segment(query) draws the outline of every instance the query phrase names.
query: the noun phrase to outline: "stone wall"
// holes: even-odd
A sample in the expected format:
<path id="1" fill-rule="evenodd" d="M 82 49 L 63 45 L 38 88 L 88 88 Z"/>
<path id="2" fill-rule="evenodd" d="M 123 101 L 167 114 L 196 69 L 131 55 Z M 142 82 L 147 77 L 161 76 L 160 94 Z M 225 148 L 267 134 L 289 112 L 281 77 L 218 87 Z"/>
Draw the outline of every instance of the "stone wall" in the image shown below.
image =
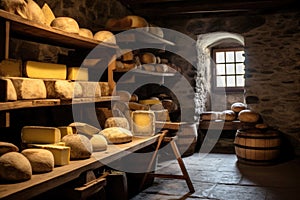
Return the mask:
<path id="1" fill-rule="evenodd" d="M 287 135 L 292 136 L 291 140 L 296 139 L 295 143 L 300 140 L 300 107 L 299 103 L 300 99 L 300 12 L 295 11 L 289 12 L 270 13 L 262 15 L 256 14 L 234 16 L 236 15 L 215 17 L 197 17 L 190 19 L 177 19 L 164 21 L 160 20 L 155 23 L 161 26 L 182 32 L 196 39 L 198 35 L 222 31 L 232 33 L 238 33 L 244 37 L 245 47 L 246 84 L 244 97 L 246 102 L 251 109 L 261 114 L 265 122 L 271 126 L 281 131 Z M 195 95 L 202 98 L 196 104 L 198 111 L 203 109 L 204 101 L 208 90 L 211 94 L 210 87 L 209 73 L 204 69 L 197 72 L 198 79 L 196 84 L 198 93 Z M 199 60 L 198 64 L 202 65 L 206 63 L 201 63 L 201 55 L 199 55 Z M 295 148 L 300 147 L 296 143 Z M 207 64 L 207 68 L 211 67 Z"/>

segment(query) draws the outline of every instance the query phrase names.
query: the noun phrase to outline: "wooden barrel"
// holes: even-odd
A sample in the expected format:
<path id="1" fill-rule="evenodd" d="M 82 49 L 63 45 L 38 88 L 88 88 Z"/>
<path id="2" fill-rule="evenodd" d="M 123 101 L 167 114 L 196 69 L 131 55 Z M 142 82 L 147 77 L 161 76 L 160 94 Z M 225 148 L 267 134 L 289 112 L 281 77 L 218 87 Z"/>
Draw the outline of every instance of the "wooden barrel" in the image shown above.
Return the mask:
<path id="1" fill-rule="evenodd" d="M 275 163 L 278 159 L 280 154 L 280 149 L 281 141 L 280 136 L 278 131 L 272 130 L 263 131 L 259 129 L 249 129 L 245 130 L 237 130 L 234 142 L 235 148 L 235 152 L 237 156 L 239 162 L 248 164 L 263 165 L 271 164 Z"/>
<path id="2" fill-rule="evenodd" d="M 178 138 L 176 141 L 176 143 L 180 152 L 183 157 L 190 156 L 195 152 L 195 150 L 197 142 L 197 130 L 196 123 L 186 123 L 181 125 L 179 130 L 177 133 Z"/>

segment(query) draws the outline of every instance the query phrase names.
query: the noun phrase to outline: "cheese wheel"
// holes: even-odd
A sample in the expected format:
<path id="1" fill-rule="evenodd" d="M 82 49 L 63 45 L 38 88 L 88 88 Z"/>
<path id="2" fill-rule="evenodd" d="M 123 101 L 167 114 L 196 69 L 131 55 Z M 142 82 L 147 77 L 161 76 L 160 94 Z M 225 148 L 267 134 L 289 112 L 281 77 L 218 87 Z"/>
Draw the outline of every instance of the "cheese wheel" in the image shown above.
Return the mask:
<path id="1" fill-rule="evenodd" d="M 99 31 L 95 33 L 94 36 L 94 40 L 98 40 L 97 41 L 109 43 L 116 44 L 116 39 L 113 33 L 109 31 Z"/>
<path id="2" fill-rule="evenodd" d="M 130 25 L 131 28 L 135 28 L 148 27 L 148 22 L 142 17 L 134 15 L 129 15 L 125 17 L 125 19 L 131 22 Z"/>
<path id="3" fill-rule="evenodd" d="M 44 173 L 52 171 L 54 167 L 54 159 L 53 154 L 49 151 L 45 149 L 36 149 L 32 148 L 30 149 L 26 149 L 21 152 L 29 161 L 31 165 L 32 171 L 32 173 Z"/>
<path id="4" fill-rule="evenodd" d="M 154 54 L 152 53 L 146 52 L 148 53 L 143 53 L 140 57 L 140 61 L 144 64 L 156 64 L 156 58 Z"/>
<path id="5" fill-rule="evenodd" d="M 233 103 L 231 106 L 231 110 L 233 110 L 233 111 L 238 113 L 239 112 L 242 110 L 246 109 L 246 105 L 245 104 L 240 102 L 235 102 L 237 103 Z"/>
<path id="6" fill-rule="evenodd" d="M 110 94 L 110 90 L 108 82 L 99 82 L 99 83 L 101 90 L 101 95 L 104 96 L 109 96 Z"/>
<path id="7" fill-rule="evenodd" d="M 91 143 L 93 148 L 93 152 L 104 151 L 107 149 L 107 145 L 108 145 L 106 138 L 102 135 L 98 134 L 94 134 L 90 140 Z"/>
<path id="8" fill-rule="evenodd" d="M 153 64 L 143 64 L 142 67 L 142 69 L 148 72 L 153 72 L 157 69 L 155 69 L 155 65 Z"/>
<path id="9" fill-rule="evenodd" d="M 82 97 L 83 95 L 83 91 L 81 85 L 77 82 L 70 82 L 71 85 L 73 89 L 73 96 L 76 97 Z"/>
<path id="10" fill-rule="evenodd" d="M 201 121 L 202 120 L 206 120 L 210 121 L 211 120 L 215 120 L 219 119 L 220 112 L 210 111 L 206 112 L 204 112 L 200 114 Z"/>
<path id="11" fill-rule="evenodd" d="M 65 142 L 66 146 L 68 146 L 71 148 L 70 157 L 71 160 L 84 159 L 90 158 L 91 155 L 93 151 L 93 149 L 92 145 L 90 141 L 86 136 L 79 134 L 73 134 L 71 135 L 67 135 L 62 138 L 62 142 Z"/>
<path id="12" fill-rule="evenodd" d="M 27 4 L 26 9 L 27 19 L 43 24 L 46 24 L 46 19 L 42 10 L 36 2 L 32 0 L 27 0 Z"/>
<path id="13" fill-rule="evenodd" d="M 0 140 L 0 156 L 6 153 L 11 152 L 18 152 L 19 150 L 19 148 L 15 145 L 11 143 L 7 142 L 1 142 Z"/>
<path id="14" fill-rule="evenodd" d="M 168 72 L 168 67 L 169 69 L 168 65 L 164 64 L 156 64 L 155 67 L 156 71 L 161 73 Z"/>
<path id="15" fill-rule="evenodd" d="M 17 94 L 13 84 L 11 80 L 10 79 L 0 78 L 0 101 L 4 102 L 9 101 L 16 101 L 17 99 Z"/>
<path id="16" fill-rule="evenodd" d="M 73 85 L 70 81 L 64 80 L 45 80 L 44 82 L 46 87 L 47 93 L 47 98 L 51 98 L 68 99 L 72 99 L 74 90 Z"/>
<path id="17" fill-rule="evenodd" d="M 164 36 L 163 30 L 159 27 L 155 26 L 151 24 L 150 24 L 149 28 L 149 32 L 161 38 L 165 37 Z"/>
<path id="18" fill-rule="evenodd" d="M 101 89 L 98 82 L 85 82 L 81 81 L 83 82 L 78 82 L 80 85 L 82 89 L 83 95 L 81 96 L 86 97 L 93 97 L 98 98 L 96 97 L 101 97 Z"/>
<path id="19" fill-rule="evenodd" d="M 134 94 L 131 94 L 130 102 L 138 102 L 139 98 L 138 99 L 138 95 Z"/>
<path id="20" fill-rule="evenodd" d="M 76 20 L 70 17 L 57 17 L 50 23 L 51 27 L 56 28 L 69 33 L 74 33 L 78 34 L 79 32 L 79 26 Z"/>
<path id="21" fill-rule="evenodd" d="M 246 109 L 241 111 L 240 111 L 238 115 L 238 119 L 242 122 L 254 123 L 258 121 L 260 117 L 261 116 L 257 113 L 253 111 Z"/>
<path id="22" fill-rule="evenodd" d="M 106 139 L 109 144 L 115 144 L 131 142 L 133 136 L 130 130 L 124 128 L 118 127 L 109 127 L 111 128 L 106 128 L 99 132 L 101 133 L 98 134 L 102 134 Z"/>
<path id="23" fill-rule="evenodd" d="M 134 60 L 134 55 L 131 49 L 122 49 L 121 52 L 121 60 L 124 61 L 130 61 Z"/>
<path id="24" fill-rule="evenodd" d="M 5 59 L 7 60 L 2 60 L 0 63 L 0 76 L 7 77 L 21 77 L 22 75 L 22 64 L 20 60 L 10 59 Z"/>
<path id="25" fill-rule="evenodd" d="M 39 79 L 34 79 L 18 77 L 10 77 L 10 79 L 12 82 L 16 91 L 18 100 L 27 99 L 45 99 L 47 96 L 46 88 L 44 83 L 43 80 Z"/>
<path id="26" fill-rule="evenodd" d="M 70 147 L 65 146 L 61 146 L 58 144 L 53 144 L 55 145 L 49 144 L 30 144 L 31 148 L 38 148 L 45 149 L 49 151 L 53 154 L 54 160 L 54 165 L 57 166 L 61 166 L 66 165 L 70 163 Z"/>
<path id="27" fill-rule="evenodd" d="M 121 127 L 129 130 L 130 129 L 128 120 L 126 118 L 122 117 L 112 117 L 108 118 L 105 122 L 105 128 L 114 127 Z"/>
<path id="28" fill-rule="evenodd" d="M 93 39 L 94 38 L 93 34 L 91 30 L 86 28 L 79 28 L 79 30 L 78 34 L 83 37 L 90 38 L 88 39 Z"/>
<path id="29" fill-rule="evenodd" d="M 77 133 L 85 135 L 89 137 L 93 136 L 95 134 L 99 133 L 100 130 L 96 127 L 86 123 L 80 122 L 74 122 L 68 125 L 71 127 L 72 127 L 74 133 Z"/>
<path id="30" fill-rule="evenodd" d="M 140 110 L 136 110 L 131 113 L 131 123 L 132 134 L 136 136 L 151 136 L 155 134 L 155 121 L 156 121 L 154 112 L 150 110 L 148 111 Z"/>
<path id="31" fill-rule="evenodd" d="M 219 119 L 227 121 L 232 121 L 236 119 L 236 113 L 234 111 L 230 110 L 226 110 L 222 112 L 221 112 L 219 116 Z"/>
<path id="32" fill-rule="evenodd" d="M 11 182 L 18 182 L 25 181 L 31 179 L 32 175 L 32 170 L 31 165 L 29 161 L 23 154 L 16 152 L 10 152 L 5 154 L 0 157 L 0 179 Z"/>
<path id="33" fill-rule="evenodd" d="M 45 19 L 45 24 L 49 26 L 50 26 L 51 22 L 55 19 L 55 16 L 51 9 L 47 3 L 43 3 L 45 4 L 42 6 L 42 12 L 44 13 Z"/>

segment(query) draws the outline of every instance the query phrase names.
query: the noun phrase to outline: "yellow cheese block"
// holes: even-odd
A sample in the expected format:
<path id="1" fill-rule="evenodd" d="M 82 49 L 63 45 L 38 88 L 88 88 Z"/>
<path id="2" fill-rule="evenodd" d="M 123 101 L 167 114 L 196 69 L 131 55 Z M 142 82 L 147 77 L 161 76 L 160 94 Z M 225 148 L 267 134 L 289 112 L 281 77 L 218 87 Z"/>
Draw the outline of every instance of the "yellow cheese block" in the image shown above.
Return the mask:
<path id="1" fill-rule="evenodd" d="M 24 126 L 22 129 L 21 134 L 21 138 L 23 143 L 31 143 L 36 144 L 34 143 L 41 144 L 51 144 L 60 142 L 61 138 L 61 134 L 59 129 L 54 127 L 34 126 Z"/>
<path id="2" fill-rule="evenodd" d="M 136 136 L 150 136 L 155 134 L 155 115 L 153 111 L 137 110 L 138 111 L 134 111 L 131 113 L 132 123 L 131 127 L 132 129 L 132 134 Z"/>
<path id="3" fill-rule="evenodd" d="M 2 102 L 9 101 L 13 101 L 17 100 L 17 94 L 12 82 L 11 81 L 10 79 L 0 78 L 0 101 Z"/>
<path id="4" fill-rule="evenodd" d="M 88 75 L 88 68 L 78 67 L 69 67 L 67 70 L 67 79 L 69 80 L 73 80 L 88 81 L 89 76 Z"/>
<path id="5" fill-rule="evenodd" d="M 71 126 L 61 126 L 57 128 L 60 130 L 61 134 L 61 138 L 62 138 L 66 135 L 70 135 L 73 134 L 73 130 Z"/>
<path id="6" fill-rule="evenodd" d="M 42 10 L 43 12 L 45 17 L 45 21 L 46 25 L 49 25 L 49 27 L 51 23 L 55 18 L 55 16 L 51 9 L 47 3 L 44 3 L 43 8 L 42 6 Z"/>
<path id="7" fill-rule="evenodd" d="M 21 77 L 22 75 L 22 64 L 20 60 L 8 59 L 7 60 L 3 60 L 0 64 L 0 76 L 9 77 Z"/>
<path id="8" fill-rule="evenodd" d="M 70 163 L 70 147 L 66 146 L 62 146 L 49 144 L 32 144 L 32 147 L 37 148 L 47 149 L 48 150 L 53 154 L 54 158 L 54 164 L 55 166 L 59 166 L 66 165 Z"/>
<path id="9" fill-rule="evenodd" d="M 50 79 L 61 79 L 65 80 L 67 76 L 67 70 L 66 65 L 62 64 L 47 63 L 32 61 L 27 61 L 25 65 L 25 75 L 30 78 Z"/>
<path id="10" fill-rule="evenodd" d="M 13 84 L 17 94 L 17 98 L 18 100 L 27 99 L 45 99 L 47 96 L 46 88 L 43 80 L 39 79 L 35 79 L 19 77 L 10 77 L 9 79 L 11 80 Z"/>

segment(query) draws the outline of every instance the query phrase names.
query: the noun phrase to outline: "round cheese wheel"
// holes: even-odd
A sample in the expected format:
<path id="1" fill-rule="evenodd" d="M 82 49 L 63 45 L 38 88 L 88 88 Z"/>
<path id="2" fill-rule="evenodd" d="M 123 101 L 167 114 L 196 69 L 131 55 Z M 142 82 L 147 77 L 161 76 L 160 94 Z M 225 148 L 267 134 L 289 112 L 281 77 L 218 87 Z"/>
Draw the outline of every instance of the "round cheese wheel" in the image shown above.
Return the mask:
<path id="1" fill-rule="evenodd" d="M 0 142 L 0 156 L 6 153 L 11 152 L 18 152 L 19 150 L 19 148 L 15 145 L 11 143 L 5 142 Z"/>
<path id="2" fill-rule="evenodd" d="M 0 157 L 0 179 L 2 179 L 6 181 L 14 182 L 18 182 L 25 181 L 31 179 L 32 174 L 32 170 L 31 165 L 29 161 L 23 154 L 16 152 L 10 152 L 5 154 Z"/>
<path id="3" fill-rule="evenodd" d="M 226 121 L 232 121 L 236 119 L 236 113 L 234 111 L 230 110 L 226 110 L 221 113 L 220 114 L 219 118 Z"/>
<path id="4" fill-rule="evenodd" d="M 102 135 L 98 134 L 95 134 L 95 136 L 94 134 L 90 140 L 90 141 L 92 145 L 94 153 L 95 152 L 101 151 L 105 151 L 107 148 L 108 143 L 107 142 L 106 138 Z"/>
<path id="5" fill-rule="evenodd" d="M 122 57 L 121 55 L 122 58 L 122 61 L 130 61 L 134 60 L 134 55 L 131 49 L 125 49 L 121 50 Z"/>
<path id="6" fill-rule="evenodd" d="M 21 152 L 29 161 L 31 165 L 33 174 L 34 173 L 44 173 L 52 171 L 54 167 L 54 157 L 52 153 L 48 150 L 44 149 L 26 149 Z"/>
<path id="7" fill-rule="evenodd" d="M 206 120 L 210 121 L 211 120 L 215 120 L 219 119 L 219 116 L 220 112 L 210 111 L 206 112 L 201 113 L 200 117 L 201 119 L 202 120 Z"/>
<path id="8" fill-rule="evenodd" d="M 94 39 L 98 41 L 103 42 L 109 43 L 116 44 L 116 39 L 113 33 L 109 31 L 98 31 L 96 34 L 95 32 Z"/>
<path id="9" fill-rule="evenodd" d="M 161 38 L 165 37 L 164 36 L 163 30 L 159 27 L 155 26 L 154 27 L 151 23 L 149 27 L 149 32 Z"/>
<path id="10" fill-rule="evenodd" d="M 155 67 L 157 72 L 163 73 L 168 71 L 168 65 L 164 64 L 156 64 Z"/>
<path id="11" fill-rule="evenodd" d="M 257 113 L 253 111 L 247 109 L 245 110 L 240 111 L 238 115 L 238 119 L 242 122 L 254 123 L 258 121 L 260 117 L 261 116 Z"/>
<path id="12" fill-rule="evenodd" d="M 124 143 L 132 141 L 132 138 L 133 136 L 130 130 L 124 128 L 118 127 L 112 127 L 104 129 L 99 133 L 101 134 L 107 139 L 108 143 L 112 143 L 116 144 L 120 143 Z"/>
<path id="13" fill-rule="evenodd" d="M 143 64 L 142 67 L 142 69 L 148 72 L 154 72 L 156 70 L 154 65 L 152 64 Z"/>
<path id="14" fill-rule="evenodd" d="M 105 122 L 105 128 L 114 127 L 121 127 L 129 130 L 130 129 L 128 120 L 126 118 L 122 117 L 112 117 L 108 118 Z"/>
<path id="15" fill-rule="evenodd" d="M 125 19 L 125 20 L 130 21 L 130 26 L 131 28 L 135 28 L 148 27 L 148 22 L 143 18 L 139 16 L 133 15 L 128 15 L 130 16 L 126 16 Z"/>
<path id="16" fill-rule="evenodd" d="M 144 64 L 155 64 L 156 62 L 156 58 L 154 54 L 152 53 L 147 52 L 147 53 L 142 54 L 140 57 L 140 61 Z"/>
<path id="17" fill-rule="evenodd" d="M 238 113 L 239 112 L 242 110 L 246 109 L 246 105 L 245 104 L 240 102 L 235 102 L 237 103 L 233 103 L 231 106 L 231 110 Z"/>
<path id="18" fill-rule="evenodd" d="M 79 33 L 79 26 L 75 19 L 68 17 L 57 17 L 50 23 L 51 27 L 56 28 L 62 30 L 66 32 L 73 33 Z"/>
<path id="19" fill-rule="evenodd" d="M 78 33 L 80 36 L 88 38 L 93 39 L 94 36 L 93 35 L 92 31 L 86 28 L 79 28 L 79 32 Z"/>
<path id="20" fill-rule="evenodd" d="M 67 135 L 62 138 L 62 142 L 65 142 L 65 145 L 70 147 L 71 148 L 70 157 L 73 160 L 81 159 L 85 159 L 90 158 L 91 155 L 93 151 L 92 145 L 90 141 L 86 136 L 79 134 L 74 134 L 72 135 Z"/>

